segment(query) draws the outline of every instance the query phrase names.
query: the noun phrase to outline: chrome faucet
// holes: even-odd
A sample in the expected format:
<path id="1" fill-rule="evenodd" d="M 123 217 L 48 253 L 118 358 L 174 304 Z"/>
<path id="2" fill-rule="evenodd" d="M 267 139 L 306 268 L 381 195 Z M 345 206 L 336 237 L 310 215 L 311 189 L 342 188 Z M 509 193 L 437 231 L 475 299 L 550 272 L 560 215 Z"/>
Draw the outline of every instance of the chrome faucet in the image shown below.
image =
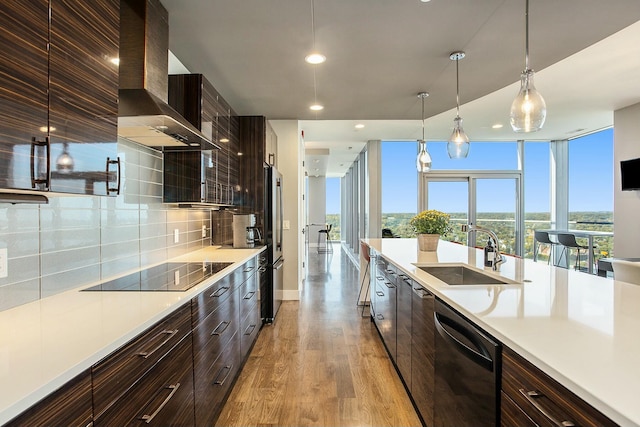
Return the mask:
<path id="1" fill-rule="evenodd" d="M 493 266 L 492 267 L 493 271 L 499 271 L 501 264 L 505 263 L 506 259 L 499 249 L 499 241 L 497 235 L 492 231 L 483 227 L 479 226 L 464 224 L 461 229 L 462 231 L 467 233 L 472 232 L 482 232 L 488 235 L 492 241 L 492 243 L 495 247 L 496 251 L 496 257 L 493 262 Z"/>

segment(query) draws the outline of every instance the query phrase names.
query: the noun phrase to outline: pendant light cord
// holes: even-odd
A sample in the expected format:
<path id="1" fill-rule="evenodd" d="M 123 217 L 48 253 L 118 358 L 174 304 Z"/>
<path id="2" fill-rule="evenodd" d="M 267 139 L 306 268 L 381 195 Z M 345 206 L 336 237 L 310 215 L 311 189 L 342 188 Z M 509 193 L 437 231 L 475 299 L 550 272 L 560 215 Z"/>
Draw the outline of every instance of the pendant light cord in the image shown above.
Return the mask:
<path id="1" fill-rule="evenodd" d="M 422 112 L 421 116 L 422 122 L 422 140 L 424 143 L 425 137 L 424 114 L 424 100 L 425 96 L 423 95 L 421 96 L 422 100 Z"/>
<path id="2" fill-rule="evenodd" d="M 525 0 L 525 56 L 525 71 L 529 71 L 529 0 Z"/>
<path id="3" fill-rule="evenodd" d="M 314 0 L 311 0 L 311 26 L 312 36 L 313 52 L 315 52 L 316 48 L 315 26 L 315 13 Z"/>
<path id="4" fill-rule="evenodd" d="M 456 57 L 456 96 L 457 112 L 457 116 L 459 119 L 459 107 L 460 103 L 459 98 L 459 72 L 458 67 L 459 59 L 460 58 Z"/>

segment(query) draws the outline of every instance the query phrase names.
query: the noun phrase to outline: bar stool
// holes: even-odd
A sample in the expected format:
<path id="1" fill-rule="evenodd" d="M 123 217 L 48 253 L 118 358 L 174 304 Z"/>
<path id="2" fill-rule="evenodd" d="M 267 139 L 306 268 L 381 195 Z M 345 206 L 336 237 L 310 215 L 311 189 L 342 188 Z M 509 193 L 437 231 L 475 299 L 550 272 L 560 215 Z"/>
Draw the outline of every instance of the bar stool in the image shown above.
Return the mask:
<path id="1" fill-rule="evenodd" d="M 326 228 L 318 231 L 318 253 L 332 253 L 333 249 L 329 242 L 330 242 L 330 232 L 332 228 L 332 224 L 326 224 Z M 324 247 L 321 246 L 321 236 L 324 235 L 325 237 L 324 243 Z"/>
<path id="2" fill-rule="evenodd" d="M 569 234 L 559 233 L 557 236 L 559 244 L 564 245 L 561 253 L 560 258 L 562 258 L 562 255 L 566 253 L 566 264 L 568 269 L 569 261 L 569 257 L 570 253 L 567 251 L 573 248 L 577 250 L 576 259 L 574 267 L 575 270 L 583 270 L 580 264 L 580 257 L 582 253 L 581 251 L 584 250 L 586 255 L 588 255 L 586 250 L 593 250 L 593 247 L 590 247 L 578 244 L 574 234 Z"/>
<path id="3" fill-rule="evenodd" d="M 369 305 L 366 301 L 367 296 L 369 292 L 370 286 L 370 257 L 369 247 L 364 243 L 360 241 L 360 249 L 364 259 L 366 260 L 366 269 L 363 275 L 363 277 L 358 295 L 357 306 L 362 306 L 361 316 L 365 317 L 364 313 L 365 307 Z M 367 276 L 369 279 L 366 283 L 366 289 L 364 295 L 362 294 Z M 362 300 L 360 299 L 362 295 Z"/>
<path id="4" fill-rule="evenodd" d="M 534 237 L 537 242 L 541 244 L 549 245 L 549 250 L 548 265 L 553 257 L 554 253 L 554 249 L 558 242 L 552 241 L 549 236 L 549 232 L 539 231 L 534 231 Z M 537 245 L 536 250 L 534 254 L 534 259 L 537 263 L 537 259 L 539 252 L 539 245 Z M 554 266 L 555 264 L 555 260 L 554 258 Z"/>

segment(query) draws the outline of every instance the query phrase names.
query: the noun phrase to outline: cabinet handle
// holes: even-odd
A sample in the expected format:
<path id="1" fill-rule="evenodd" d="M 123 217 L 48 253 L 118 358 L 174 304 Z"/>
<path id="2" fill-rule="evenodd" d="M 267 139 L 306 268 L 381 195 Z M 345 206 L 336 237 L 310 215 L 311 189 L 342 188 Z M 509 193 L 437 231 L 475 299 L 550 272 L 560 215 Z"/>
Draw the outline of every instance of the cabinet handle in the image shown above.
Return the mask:
<path id="1" fill-rule="evenodd" d="M 148 425 L 166 405 L 174 395 L 177 391 L 180 386 L 180 383 L 176 383 L 175 385 L 170 385 L 164 388 L 167 390 L 171 390 L 169 394 L 156 410 L 150 415 L 144 415 L 139 419 L 146 422 Z"/>
<path id="2" fill-rule="evenodd" d="M 376 291 L 376 294 L 381 297 L 383 297 L 386 295 L 381 291 Z"/>
<path id="3" fill-rule="evenodd" d="M 223 321 L 212 331 L 211 335 L 219 336 L 220 335 L 225 331 L 232 322 L 230 321 Z M 218 329 L 223 328 L 220 330 Z"/>
<path id="4" fill-rule="evenodd" d="M 432 298 L 434 296 L 429 292 L 427 291 L 423 288 L 419 287 L 415 287 L 414 289 L 413 287 L 414 292 L 421 298 L 424 299 L 428 298 Z"/>
<path id="5" fill-rule="evenodd" d="M 376 317 L 378 320 L 383 320 L 384 318 L 385 317 L 381 314 L 377 314 Z"/>
<path id="6" fill-rule="evenodd" d="M 218 289 L 209 296 L 212 297 L 217 298 L 221 296 L 229 290 L 229 289 L 230 288 L 225 286 Z"/>
<path id="7" fill-rule="evenodd" d="M 121 182 L 121 164 L 119 156 L 116 159 L 112 160 L 107 156 L 106 167 L 106 178 L 107 194 L 114 192 L 118 195 L 120 194 Z M 109 186 L 110 180 L 109 181 L 110 169 L 110 165 L 116 165 L 116 187 L 114 188 Z"/>
<path id="8" fill-rule="evenodd" d="M 537 398 L 541 398 L 545 397 L 545 395 L 535 390 L 531 391 L 527 391 L 520 387 L 519 391 L 532 406 L 539 412 L 549 421 L 555 426 L 560 427 L 574 427 L 577 425 L 571 421 L 560 421 L 543 408 L 541 404 L 536 401 Z"/>
<path id="9" fill-rule="evenodd" d="M 174 329 L 176 330 L 164 330 L 159 333 L 156 337 L 159 337 L 163 335 L 167 335 L 167 337 L 158 345 L 150 351 L 148 352 L 139 352 L 135 355 L 145 358 L 145 359 L 149 357 L 167 343 L 178 331 L 178 329 Z"/>
<path id="10" fill-rule="evenodd" d="M 387 288 L 392 289 L 396 287 L 396 286 L 387 281 L 384 281 L 385 286 L 387 286 Z"/>
<path id="11" fill-rule="evenodd" d="M 251 335 L 255 329 L 257 325 L 253 324 L 250 324 L 246 329 L 244 333 L 244 335 Z"/>
<path id="12" fill-rule="evenodd" d="M 243 298 L 244 300 L 248 300 L 252 298 L 255 294 L 257 292 L 253 291 L 250 291 L 252 292 L 248 292 Z"/>
<path id="13" fill-rule="evenodd" d="M 50 186 L 50 138 L 47 136 L 44 141 L 39 141 L 34 137 L 32 137 L 30 157 L 31 185 L 35 189 L 37 184 L 44 184 L 47 190 Z M 35 161 L 36 155 L 35 151 L 36 147 L 44 147 L 46 151 L 46 178 L 36 178 L 36 166 Z"/>
<path id="14" fill-rule="evenodd" d="M 266 272 L 267 268 L 266 270 L 266 267 L 262 267 L 258 270 L 261 274 L 262 273 Z"/>
<path id="15" fill-rule="evenodd" d="M 253 267 L 248 267 L 243 270 L 243 272 L 247 273 L 252 271 L 252 269 L 253 271 L 255 267 L 251 266 Z"/>
<path id="16" fill-rule="evenodd" d="M 222 367 L 213 383 L 215 385 L 223 385 L 229 376 L 232 371 L 233 364 L 230 365 L 227 365 L 223 367 Z M 225 376 L 220 380 L 218 380 L 218 378 L 224 370 L 228 370 Z"/>

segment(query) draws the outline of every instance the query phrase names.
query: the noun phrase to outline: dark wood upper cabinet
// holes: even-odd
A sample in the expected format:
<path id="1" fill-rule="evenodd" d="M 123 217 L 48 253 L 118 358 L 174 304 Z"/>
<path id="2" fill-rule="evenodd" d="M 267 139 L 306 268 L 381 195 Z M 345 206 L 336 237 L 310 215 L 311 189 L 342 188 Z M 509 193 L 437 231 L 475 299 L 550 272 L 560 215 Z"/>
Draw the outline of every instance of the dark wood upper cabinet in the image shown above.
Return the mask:
<path id="1" fill-rule="evenodd" d="M 48 120 L 48 59 L 47 44 L 49 39 L 48 20 L 49 0 L 0 1 L 0 48 L 3 53 L 0 57 L 0 188 L 32 189 L 31 170 L 31 158 L 32 138 L 46 144 Z M 46 189 L 39 183 L 35 189 Z M 35 155 L 45 151 L 39 147 Z M 36 162 L 45 169 L 46 163 Z"/>
<path id="2" fill-rule="evenodd" d="M 119 0 L 98 0 L 90 2 L 75 0 L 27 1 L 3 2 L 0 6 L 0 46 L 5 53 L 0 62 L 0 188 L 20 189 L 96 195 L 116 195 L 118 191 L 117 131 L 119 28 Z"/>
<path id="3" fill-rule="evenodd" d="M 165 150 L 164 185 L 164 201 L 168 203 L 207 203 L 223 205 L 240 205 L 239 190 L 239 162 L 238 158 L 239 132 L 236 115 L 231 108 L 202 74 L 169 75 L 169 105 L 182 115 L 192 124 L 213 141 L 220 149 L 203 151 L 193 151 L 189 153 L 189 149 Z"/>

